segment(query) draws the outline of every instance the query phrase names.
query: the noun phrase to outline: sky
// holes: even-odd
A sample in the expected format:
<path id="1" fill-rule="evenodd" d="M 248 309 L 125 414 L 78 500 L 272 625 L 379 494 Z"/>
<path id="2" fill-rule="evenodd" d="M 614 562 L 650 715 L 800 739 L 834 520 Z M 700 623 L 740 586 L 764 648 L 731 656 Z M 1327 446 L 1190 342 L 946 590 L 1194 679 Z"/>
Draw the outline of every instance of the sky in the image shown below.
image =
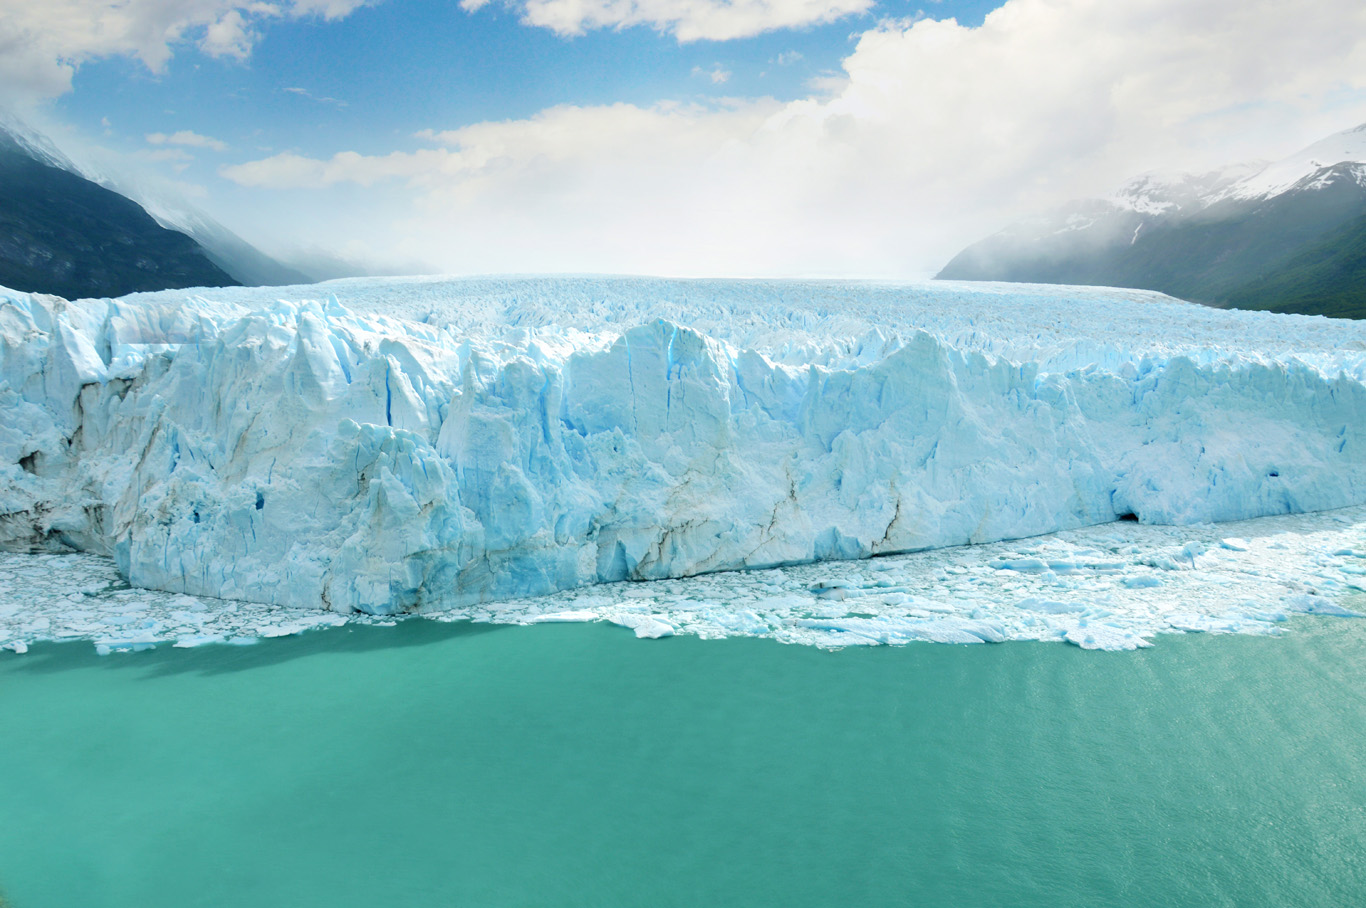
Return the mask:
<path id="1" fill-rule="evenodd" d="M 681 275 L 912 278 L 930 275 L 962 247 L 1023 216 L 1074 198 L 1102 195 L 1138 172 L 1200 170 L 1256 158 L 1275 159 L 1330 133 L 1366 122 L 1366 5 L 1357 0 L 987 0 L 45 0 L 0 0 L 0 102 L 48 133 L 77 161 L 195 205 L 271 254 L 297 261 L 343 260 L 344 269 L 465 273 L 583 272 Z"/>

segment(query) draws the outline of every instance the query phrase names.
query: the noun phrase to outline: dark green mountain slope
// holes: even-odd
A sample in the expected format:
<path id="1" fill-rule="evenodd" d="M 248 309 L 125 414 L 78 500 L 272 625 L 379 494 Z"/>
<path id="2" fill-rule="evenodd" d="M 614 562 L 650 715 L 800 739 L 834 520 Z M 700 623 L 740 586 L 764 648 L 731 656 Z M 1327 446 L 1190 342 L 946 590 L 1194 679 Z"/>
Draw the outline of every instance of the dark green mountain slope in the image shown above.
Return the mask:
<path id="1" fill-rule="evenodd" d="M 942 270 L 937 278 L 1117 286 L 1156 290 L 1184 299 L 1220 306 L 1237 306 L 1256 300 L 1255 308 L 1327 314 L 1327 307 L 1340 308 L 1337 289 L 1295 288 L 1282 270 L 1366 213 L 1366 191 L 1347 164 L 1318 173 L 1313 187 L 1284 193 L 1265 201 L 1228 200 L 1181 218 L 1143 218 L 1132 212 L 1110 214 L 1113 224 L 1103 236 L 1095 229 L 1075 236 L 1065 232 L 1033 235 L 1007 231 L 968 247 Z"/>
<path id="2" fill-rule="evenodd" d="M 1230 307 L 1307 314 L 1319 314 L 1343 318 L 1366 318 L 1366 215 L 1336 231 L 1324 240 L 1279 263 L 1271 276 L 1250 282 L 1227 295 L 1227 303 Z"/>
<path id="3" fill-rule="evenodd" d="M 11 137 L 0 132 L 0 285 L 23 291 L 51 293 L 70 298 L 123 295 L 130 292 L 201 286 L 231 286 L 239 283 L 210 261 L 198 243 L 183 234 L 161 227 L 146 211 L 129 199 L 37 157 Z"/>
<path id="4" fill-rule="evenodd" d="M 1239 164 L 1203 173 L 1168 175 L 1151 173 L 1132 178 L 1106 199 L 1080 200 L 1021 221 L 963 250 L 936 276 L 944 279 L 1103 285 L 1154 290 L 1207 305 L 1362 318 L 1366 313 L 1366 123 L 1326 137 L 1279 161 Z"/>

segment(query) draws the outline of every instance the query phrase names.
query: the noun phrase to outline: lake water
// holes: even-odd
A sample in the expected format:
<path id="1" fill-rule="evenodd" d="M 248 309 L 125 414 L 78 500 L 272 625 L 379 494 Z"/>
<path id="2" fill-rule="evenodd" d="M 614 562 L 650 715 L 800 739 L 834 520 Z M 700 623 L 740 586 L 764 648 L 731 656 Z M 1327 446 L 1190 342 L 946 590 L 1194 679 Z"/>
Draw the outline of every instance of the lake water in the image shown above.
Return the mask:
<path id="1" fill-rule="evenodd" d="M 406 622 L 394 627 L 349 626 L 245 645 L 157 650 L 99 658 L 88 643 L 38 644 L 25 656 L 0 653 L 0 888 L 11 908 L 206 906 L 833 906 L 1366 905 L 1366 621 L 1299 617 L 1284 637 L 1170 635 L 1148 651 L 1100 654 L 1049 642 L 962 647 L 927 644 L 828 651 L 758 639 L 640 641 L 606 624 L 510 626 Z"/>

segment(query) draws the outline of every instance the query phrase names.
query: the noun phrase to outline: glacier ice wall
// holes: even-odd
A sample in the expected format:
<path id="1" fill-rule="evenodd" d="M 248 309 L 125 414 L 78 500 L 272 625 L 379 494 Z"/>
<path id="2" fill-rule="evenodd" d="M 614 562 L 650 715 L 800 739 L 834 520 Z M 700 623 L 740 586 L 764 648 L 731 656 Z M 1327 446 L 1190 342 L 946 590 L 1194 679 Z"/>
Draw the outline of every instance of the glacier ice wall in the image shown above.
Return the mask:
<path id="1" fill-rule="evenodd" d="M 1195 523 L 1333 508 L 1366 502 L 1366 328 L 1358 323 L 1204 309 L 1146 293 L 1097 289 L 581 279 L 429 280 L 350 280 L 312 287 L 173 292 L 77 302 L 0 290 L 0 545 L 13 550 L 77 549 L 113 555 L 134 586 L 290 605 L 386 613 L 504 600 L 601 582 L 874 555 L 1028 536 L 1134 516 L 1147 523 Z"/>

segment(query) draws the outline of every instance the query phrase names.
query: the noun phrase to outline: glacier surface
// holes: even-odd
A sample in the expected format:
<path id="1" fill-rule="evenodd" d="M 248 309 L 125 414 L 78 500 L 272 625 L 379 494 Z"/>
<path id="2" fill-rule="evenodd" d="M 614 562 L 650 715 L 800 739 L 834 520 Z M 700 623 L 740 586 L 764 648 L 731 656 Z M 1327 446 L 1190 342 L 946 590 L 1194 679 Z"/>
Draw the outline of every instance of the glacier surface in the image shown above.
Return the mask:
<path id="1" fill-rule="evenodd" d="M 674 281 L 624 278 L 418 279 L 355 279 L 313 286 L 179 291 L 80 302 L 0 290 L 0 547 L 17 552 L 79 551 L 110 556 L 132 587 L 348 614 L 463 610 L 606 583 L 874 556 L 1029 537 L 1133 517 L 1144 524 L 1183 526 L 1366 504 L 1366 324 L 1325 319 L 1212 310 L 1140 291 L 1001 285 L 887 285 L 849 282 Z M 666 617 L 635 629 L 664 634 Z M 1007 569 L 1027 576 L 1034 555 Z"/>

